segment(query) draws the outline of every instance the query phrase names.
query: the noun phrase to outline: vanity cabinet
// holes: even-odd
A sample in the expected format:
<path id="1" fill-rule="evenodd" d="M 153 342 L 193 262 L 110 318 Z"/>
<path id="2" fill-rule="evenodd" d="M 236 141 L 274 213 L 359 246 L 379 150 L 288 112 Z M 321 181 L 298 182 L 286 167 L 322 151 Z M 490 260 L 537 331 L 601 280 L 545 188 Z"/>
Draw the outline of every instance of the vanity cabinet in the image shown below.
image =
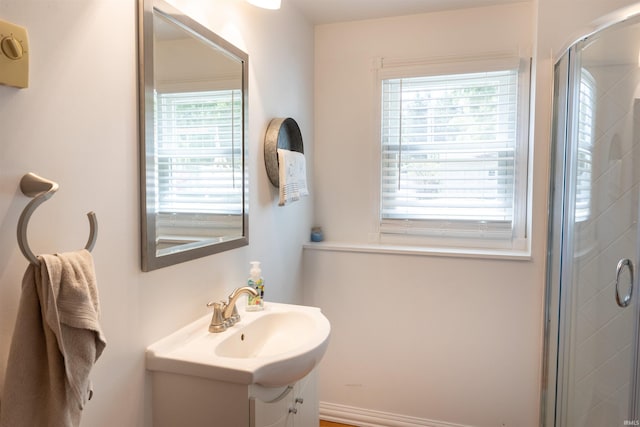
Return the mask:
<path id="1" fill-rule="evenodd" d="M 153 427 L 173 427 L 182 425 L 192 427 L 306 427 L 317 426 L 319 421 L 316 371 L 312 370 L 308 375 L 291 386 L 271 388 L 254 385 L 245 385 L 190 376 L 156 371 L 152 373 L 152 407 Z"/>

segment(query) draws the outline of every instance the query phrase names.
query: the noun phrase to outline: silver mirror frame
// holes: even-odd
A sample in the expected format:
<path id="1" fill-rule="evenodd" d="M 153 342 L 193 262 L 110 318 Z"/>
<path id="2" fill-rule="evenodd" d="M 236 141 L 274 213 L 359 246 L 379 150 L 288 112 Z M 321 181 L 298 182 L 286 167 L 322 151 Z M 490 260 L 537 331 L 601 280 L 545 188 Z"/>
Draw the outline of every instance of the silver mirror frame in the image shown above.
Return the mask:
<path id="1" fill-rule="evenodd" d="M 141 269 L 146 272 L 248 245 L 249 241 L 248 228 L 249 217 L 248 202 L 248 158 L 247 154 L 248 112 L 248 55 L 238 48 L 169 4 L 161 0 L 138 0 L 138 32 L 139 126 L 140 207 L 141 227 Z M 225 51 L 240 62 L 242 66 L 242 175 L 242 194 L 243 216 L 242 236 L 202 246 L 177 251 L 158 257 L 156 249 L 156 223 L 155 213 L 149 200 L 151 196 L 147 192 L 147 168 L 150 156 L 153 157 L 154 126 L 154 85 L 153 20 L 156 13 L 209 44 Z"/>

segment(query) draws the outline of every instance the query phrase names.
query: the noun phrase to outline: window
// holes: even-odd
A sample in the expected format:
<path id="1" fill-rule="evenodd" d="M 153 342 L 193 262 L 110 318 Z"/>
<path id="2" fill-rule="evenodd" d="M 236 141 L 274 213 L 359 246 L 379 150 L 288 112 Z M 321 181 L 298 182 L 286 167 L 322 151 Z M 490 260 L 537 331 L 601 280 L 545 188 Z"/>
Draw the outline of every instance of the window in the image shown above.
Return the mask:
<path id="1" fill-rule="evenodd" d="M 521 249 L 526 236 L 528 126 L 529 64 L 523 65 L 517 61 L 509 67 L 492 67 L 487 71 L 458 72 L 448 73 L 402 73 L 396 77 L 392 71 L 381 74 L 381 118 L 380 231 L 382 239 L 400 235 L 424 237 L 423 241 L 455 246 L 488 247 Z"/>

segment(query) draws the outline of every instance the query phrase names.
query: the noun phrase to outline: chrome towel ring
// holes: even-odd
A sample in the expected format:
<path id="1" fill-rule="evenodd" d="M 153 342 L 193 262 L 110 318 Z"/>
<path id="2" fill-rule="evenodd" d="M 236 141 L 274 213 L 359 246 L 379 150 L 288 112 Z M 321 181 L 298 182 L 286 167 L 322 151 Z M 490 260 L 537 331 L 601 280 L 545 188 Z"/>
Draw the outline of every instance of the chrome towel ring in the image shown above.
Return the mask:
<path id="1" fill-rule="evenodd" d="M 27 228 L 29 220 L 36 208 L 44 202 L 52 197 L 55 192 L 60 188 L 56 182 L 48 180 L 32 173 L 25 174 L 20 182 L 21 191 L 27 196 L 33 198 L 24 209 L 18 221 L 17 236 L 19 248 L 25 257 L 33 264 L 38 264 L 37 256 L 32 252 L 28 244 L 27 237 Z M 87 213 L 90 226 L 90 234 L 85 249 L 91 251 L 95 245 L 97 238 L 97 232 L 98 226 L 96 216 L 94 212 Z"/>

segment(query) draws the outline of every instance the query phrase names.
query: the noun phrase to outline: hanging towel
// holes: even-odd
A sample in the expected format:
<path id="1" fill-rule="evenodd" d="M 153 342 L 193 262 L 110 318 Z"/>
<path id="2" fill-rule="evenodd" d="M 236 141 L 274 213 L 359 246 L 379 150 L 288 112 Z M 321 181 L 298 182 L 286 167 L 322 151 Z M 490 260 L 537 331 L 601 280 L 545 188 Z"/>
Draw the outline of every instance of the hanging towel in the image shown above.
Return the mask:
<path id="1" fill-rule="evenodd" d="M 92 255 L 86 250 L 70 253 L 38 256 L 39 265 L 30 264 L 23 278 L 21 299 L 8 360 L 0 418 L 0 427 L 79 427 L 82 410 L 91 393 L 89 377 L 90 371 L 106 345 L 99 323 L 99 302 Z"/>
<path id="2" fill-rule="evenodd" d="M 277 149 L 279 168 L 279 206 L 283 206 L 290 203 L 298 200 L 302 197 L 308 195 L 305 158 L 303 153 L 282 149 Z"/>

